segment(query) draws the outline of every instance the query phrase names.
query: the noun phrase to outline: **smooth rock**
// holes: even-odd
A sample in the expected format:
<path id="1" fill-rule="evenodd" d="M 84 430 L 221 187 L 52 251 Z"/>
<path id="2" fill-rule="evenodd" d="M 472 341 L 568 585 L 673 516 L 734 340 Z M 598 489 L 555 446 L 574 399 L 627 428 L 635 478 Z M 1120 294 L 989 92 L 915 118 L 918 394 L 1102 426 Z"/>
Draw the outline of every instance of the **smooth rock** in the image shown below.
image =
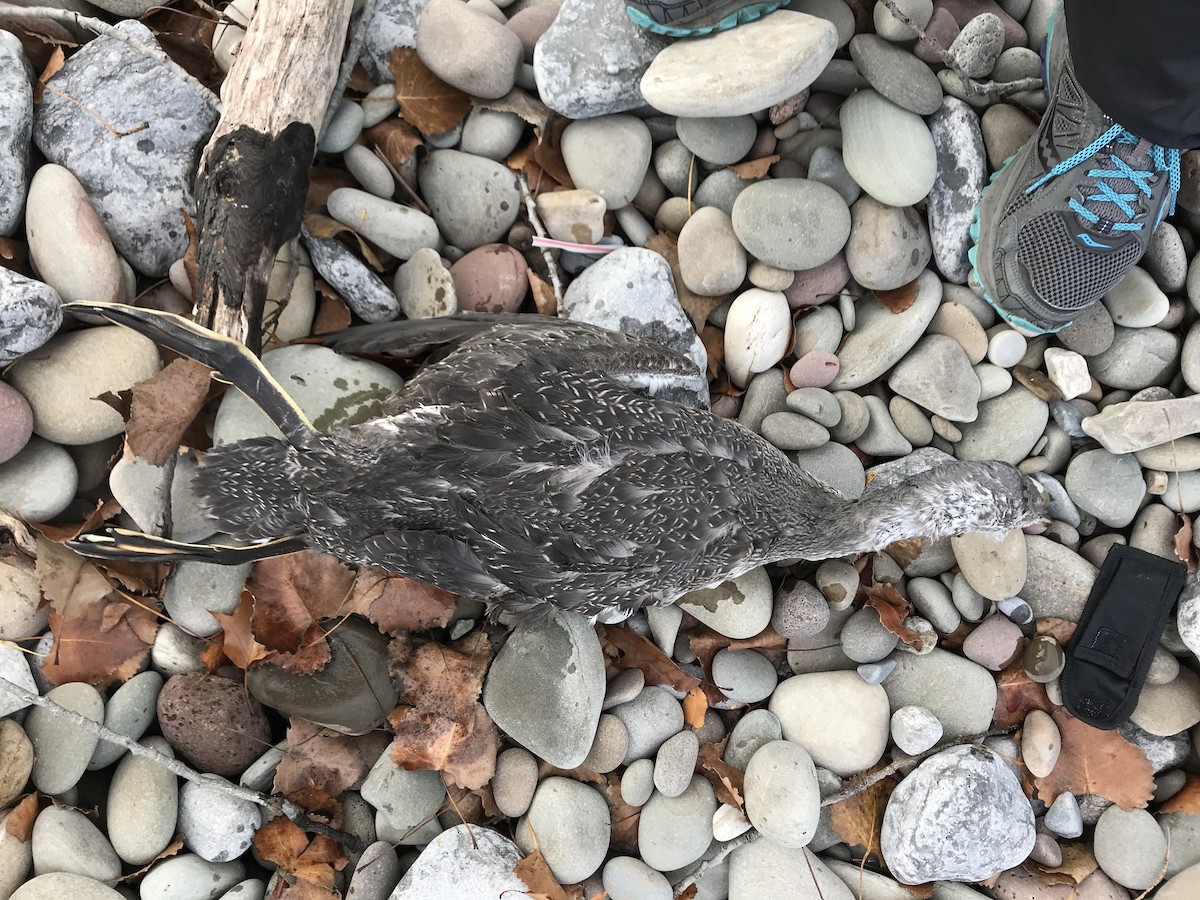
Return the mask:
<path id="1" fill-rule="evenodd" d="M 649 757 L 635 761 L 627 766 L 625 771 L 621 778 L 621 790 L 623 800 L 631 806 L 639 807 L 644 805 L 655 791 L 653 777 L 654 763 Z"/>
<path id="2" fill-rule="evenodd" d="M 682 730 L 684 723 L 683 711 L 679 703 L 665 688 L 655 685 L 647 685 L 634 700 L 614 707 L 610 711 L 625 727 L 628 737 L 628 743 L 624 761 L 626 765 L 638 759 L 650 757 L 670 738 Z"/>
<path id="3" fill-rule="evenodd" d="M 843 158 L 847 169 L 864 191 L 883 204 L 899 207 L 910 206 L 925 197 L 933 186 L 937 173 L 937 152 L 929 129 L 921 117 L 891 102 L 872 90 L 863 90 L 849 98 L 841 107 L 840 115 L 843 137 Z"/>
<path id="4" fill-rule="evenodd" d="M 1033 812 L 1016 776 L 1006 763 L 987 750 L 970 747 L 955 747 L 943 751 L 928 759 L 902 781 L 889 800 L 883 821 L 881 845 L 893 876 L 905 884 L 919 884 L 935 880 L 977 881 L 1021 863 L 1033 848 L 1035 837 Z"/>
<path id="5" fill-rule="evenodd" d="M 180 787 L 178 828 L 184 835 L 185 847 L 209 862 L 223 862 L 236 859 L 248 850 L 255 833 L 260 826 L 259 807 L 247 800 L 232 797 L 221 787 L 210 784 L 187 782 Z"/>
<path id="6" fill-rule="evenodd" d="M 606 774 L 618 768 L 623 762 L 628 750 L 628 733 L 623 723 L 613 715 L 602 714 L 599 721 L 595 738 L 592 746 L 582 765 L 586 769 L 602 774 Z"/>
<path id="7" fill-rule="evenodd" d="M 700 159 L 713 165 L 731 165 L 742 159 L 751 148 L 757 135 L 757 127 L 753 118 L 747 115 L 731 117 L 685 117 L 678 119 L 676 129 L 678 137 L 688 149 Z"/>
<path id="8" fill-rule="evenodd" d="M 1027 573 L 1027 553 L 1024 533 L 1018 529 L 1013 529 L 1001 536 L 984 533 L 973 533 L 952 537 L 951 546 L 963 576 L 973 589 L 987 599 L 998 601 L 1017 595 L 1024 585 Z"/>
<path id="9" fill-rule="evenodd" d="M 51 795 L 61 794 L 74 786 L 83 775 L 99 740 L 95 736 L 87 733 L 68 720 L 54 716 L 47 708 L 36 707 L 28 713 L 24 726 L 36 754 L 32 778 L 39 791 Z M 100 694 L 90 685 L 80 682 L 70 682 L 52 689 L 45 697 L 95 722 L 104 722 L 104 701 Z"/>
<path id="10" fill-rule="evenodd" d="M 681 868 L 699 859 L 712 841 L 712 819 L 718 805 L 711 786 L 703 777 L 694 774 L 687 789 L 679 797 L 669 798 L 656 792 L 642 808 L 638 826 L 638 843 L 640 855 L 646 864 L 662 873 Z"/>
<path id="11" fill-rule="evenodd" d="M 700 743 L 695 733 L 691 731 L 681 731 L 665 741 L 657 751 L 654 767 L 654 784 L 657 791 L 662 795 L 669 798 L 677 797 L 687 790 L 694 772 Z"/>
<path id="12" fill-rule="evenodd" d="M 419 168 L 420 188 L 439 230 L 448 242 L 464 250 L 470 250 L 483 245 L 502 241 L 521 210 L 520 194 L 515 178 L 510 170 L 496 161 L 454 150 L 437 150 L 430 153 Z"/>
<path id="13" fill-rule="evenodd" d="M 671 900 L 673 895 L 671 884 L 665 876 L 651 868 L 639 859 L 632 857 L 618 856 L 609 860 L 605 865 L 603 871 L 603 886 L 610 900 Z"/>
<path id="14" fill-rule="evenodd" d="M 911 53 L 876 35 L 863 33 L 849 39 L 849 52 L 859 70 L 875 90 L 888 100 L 918 115 L 926 116 L 935 113 L 942 103 L 942 88 L 928 66 Z"/>
<path id="15" fill-rule="evenodd" d="M 980 389 L 979 380 L 971 368 L 971 363 L 962 347 L 951 338 L 936 333 L 922 337 L 888 377 L 888 385 L 893 391 L 935 414 L 954 422 L 971 422 L 977 418 Z"/>
<path id="16" fill-rule="evenodd" d="M 928 232 L 922 219 L 911 207 L 901 208 L 885 205 L 869 195 L 858 199 L 851 209 L 851 231 L 844 251 L 851 274 L 860 285 L 871 290 L 894 290 L 914 280 L 928 264 L 932 252 Z"/>
<path id="17" fill-rule="evenodd" d="M 35 876 L 56 872 L 68 872 L 89 877 L 112 886 L 121 875 L 121 863 L 109 842 L 92 821 L 79 810 L 49 806 L 41 811 L 34 822 L 31 841 Z"/>
<path id="18" fill-rule="evenodd" d="M 954 97 L 946 97 L 928 123 L 937 158 L 937 174 L 929 193 L 927 212 L 934 261 L 947 280 L 957 283 L 965 283 L 971 267 L 967 254 L 972 242 L 969 232 L 974 221 L 976 207 L 986 183 L 987 170 L 983 139 L 977 115 L 966 103 Z"/>
<path id="19" fill-rule="evenodd" d="M 603 236 L 603 219 L 607 208 L 604 198 L 594 191 L 585 189 L 570 190 L 541 193 L 537 199 L 538 213 L 549 235 L 557 240 L 589 244 L 593 244 Z"/>
<path id="20" fill-rule="evenodd" d="M 449 270 L 458 307 L 463 312 L 513 313 L 518 311 L 528 290 L 525 259 L 518 250 L 506 244 L 487 244 L 470 251 L 452 265 Z"/>
<path id="21" fill-rule="evenodd" d="M 804 748 L 816 764 L 844 776 L 855 774 L 872 766 L 881 758 L 887 743 L 890 712 L 887 693 L 879 685 L 867 685 L 853 672 L 827 672 L 794 676 L 784 681 L 772 695 L 768 708 L 780 719 L 784 738 Z"/>
<path id="22" fill-rule="evenodd" d="M 747 256 L 735 234 L 730 216 L 716 207 L 702 207 L 692 215 L 679 233 L 678 246 L 680 275 L 688 289 L 703 296 L 722 296 L 738 288 L 746 277 Z"/>
<path id="23" fill-rule="evenodd" d="M 146 671 L 133 676 L 116 690 L 106 703 L 104 724 L 106 728 L 136 740 L 141 738 L 155 718 L 157 696 L 163 684 L 163 677 L 154 671 Z M 127 752 L 123 746 L 100 739 L 87 767 L 91 771 L 105 768 L 115 762 Z"/>
<path id="24" fill-rule="evenodd" d="M 175 835 L 178 811 L 177 776 L 149 759 L 129 754 L 118 763 L 109 786 L 106 809 L 108 835 L 117 854 L 127 864 L 137 867 L 150 863 L 165 849 Z M 145 745 L 174 758 L 174 751 L 162 737 L 152 736 L 142 739 Z"/>
<path id="25" fill-rule="evenodd" d="M 783 846 L 798 849 L 808 845 L 816 832 L 820 810 L 821 795 L 812 757 L 800 746 L 788 740 L 780 740 L 765 744 L 756 751 L 747 764 L 744 783 L 745 809 L 750 822 L 764 836 Z"/>
<path id="26" fill-rule="evenodd" d="M 562 155 L 572 179 L 577 187 L 593 191 L 601 196 L 610 210 L 616 210 L 628 204 L 637 193 L 649 165 L 651 149 L 651 137 L 648 128 L 640 119 L 625 115 L 612 115 L 572 122 L 563 132 L 561 140 Z"/>
<path id="27" fill-rule="evenodd" d="M 1143 809 L 1124 810 L 1114 804 L 1102 813 L 1096 825 L 1094 844 L 1096 859 L 1105 873 L 1119 884 L 1136 891 L 1148 889 L 1156 882 L 1167 856 L 1168 845 L 1167 839 L 1158 823 L 1148 811 Z"/>
<path id="28" fill-rule="evenodd" d="M 497 726 L 515 741 L 559 768 L 570 769 L 583 762 L 592 746 L 605 693 L 604 662 L 596 632 L 581 615 L 559 611 L 542 625 L 518 626 L 493 661 L 483 693 L 483 705 Z M 537 705 L 527 702 L 531 694 L 539 698 Z"/>
<path id="29" fill-rule="evenodd" d="M 610 838 L 610 814 L 608 806 L 602 795 L 590 786 L 559 776 L 550 776 L 540 783 L 528 811 L 518 824 L 516 830 L 517 844 L 527 853 L 540 849 L 551 871 L 561 884 L 579 882 L 593 874 L 604 861 Z"/>
<path id="30" fill-rule="evenodd" d="M 1200 677 L 1190 670 L 1181 668 L 1178 677 L 1166 684 L 1148 684 L 1144 687 L 1137 706 L 1130 718 L 1131 722 L 1152 735 L 1164 736 L 1173 735 L 1190 728 L 1200 722 Z"/>
<path id="31" fill-rule="evenodd" d="M 86 190 L 119 254 L 141 273 L 162 277 L 172 262 L 183 256 L 188 240 L 182 213 L 196 213 L 191 187 L 197 157 L 217 122 L 217 98 L 192 81 L 185 81 L 167 60 L 148 27 L 128 19 L 117 26 L 132 43 L 103 34 L 77 50 L 48 82 L 50 88 L 37 107 L 32 138 L 47 159 L 70 170 Z M 134 135 L 123 134 L 124 130 L 146 124 Z"/>
<path id="32" fill-rule="evenodd" d="M 515 818 L 525 814 L 532 799 L 538 782 L 536 758 L 522 747 L 511 747 L 500 754 L 496 761 L 496 770 L 491 783 L 494 799 L 497 807 L 504 816 Z"/>
<path id="33" fill-rule="evenodd" d="M 78 485 L 78 474 L 75 462 L 63 447 L 33 436 L 20 452 L 0 466 L 0 507 L 31 523 L 48 521 L 63 512 L 74 498 Z"/>
<path id="34" fill-rule="evenodd" d="M 340 295 L 352 312 L 367 323 L 381 323 L 397 318 L 401 310 L 397 297 L 363 261 L 338 240 L 318 238 L 302 228 L 303 238 L 314 268 Z"/>
<path id="35" fill-rule="evenodd" d="M 725 648 L 715 654 L 711 664 L 713 682 L 730 699 L 740 703 L 751 704 L 765 700 L 774 691 L 778 678 L 773 664 L 765 656 L 753 650 L 736 651 Z"/>
<path id="36" fill-rule="evenodd" d="M 692 591 L 677 601 L 683 610 L 724 636 L 736 639 L 752 637 L 758 634 L 769 624 L 772 610 L 772 590 L 769 578 L 763 568 L 758 567 L 714 588 Z"/>
<path id="37" fill-rule="evenodd" d="M 1016 465 L 1026 457 L 1042 434 L 1049 419 L 1049 411 L 1045 403 L 1021 385 L 1015 385 L 1000 396 L 980 402 L 978 419 L 961 427 L 963 438 L 955 446 L 956 457 L 963 460 L 997 459 Z"/>
<path id="38" fill-rule="evenodd" d="M 665 114 L 680 116 L 736 116 L 760 111 L 799 93 L 816 79 L 833 55 L 838 43 L 837 28 L 824 19 L 785 10 L 734 29 L 720 32 L 694 40 L 674 42 L 656 56 L 641 79 L 640 88 L 647 103 Z"/>
<path id="39" fill-rule="evenodd" d="M 1039 618 L 1048 617 L 1062 618 L 1071 621 L 1078 621 L 1086 603 L 1089 591 L 1097 576 L 1097 569 L 1076 552 L 1042 536 L 1025 535 L 1028 572 L 1021 596 L 1032 608 L 1034 615 Z"/>
<path id="40" fill-rule="evenodd" d="M 1040 710 L 1033 710 L 1025 718 L 1022 731 L 1022 758 L 1031 775 L 1039 778 L 1048 776 L 1056 766 L 1061 750 L 1061 737 L 1058 727 L 1048 714 Z"/>
<path id="41" fill-rule="evenodd" d="M 389 751 L 385 749 L 374 762 L 360 789 L 361 795 L 397 832 L 409 836 L 433 816 L 445 800 L 446 789 L 438 773 L 432 770 L 406 770 L 395 765 Z"/>
<path id="42" fill-rule="evenodd" d="M 499 897 L 508 893 L 522 894 L 530 889 L 513 870 L 522 855 L 521 848 L 492 829 L 462 824 L 448 829 L 435 837 L 405 873 L 390 896 L 390 900 L 440 900 L 450 896 L 473 897 Z"/>
<path id="43" fill-rule="evenodd" d="M 872 13 L 875 30 L 880 36 L 892 41 L 908 41 L 917 37 L 916 32 L 901 20 L 885 5 L 877 4 Z M 929 24 L 934 11 L 933 0 L 898 0 L 896 7 L 918 27 L 923 28 Z"/>
<path id="44" fill-rule="evenodd" d="M 1180 355 L 1180 340 L 1176 334 L 1153 327 L 1127 328 L 1115 326 L 1113 343 L 1108 349 L 1091 357 L 1089 363 L 1092 375 L 1103 385 L 1113 388 L 1138 390 L 1151 385 L 1166 384 Z"/>
<path id="45" fill-rule="evenodd" d="M 805 638 L 821 632 L 829 621 L 829 606 L 821 592 L 813 585 L 805 581 L 799 581 L 789 589 L 781 589 L 774 598 L 771 626 L 778 633 L 787 638 Z"/>
<path id="46" fill-rule="evenodd" d="M 1135 266 L 1103 296 L 1102 301 L 1109 312 L 1115 325 L 1127 328 L 1143 328 L 1157 325 L 1167 315 L 1169 304 L 1168 298 L 1145 269 Z"/>
<path id="47" fill-rule="evenodd" d="M 458 311 L 458 302 L 453 279 L 449 270 L 442 263 L 439 253 L 431 248 L 423 248 L 416 251 L 396 272 L 393 288 L 405 316 L 410 319 L 425 318 L 453 314 Z"/>
<path id="48" fill-rule="evenodd" d="M 1140 465 L 1131 454 L 1113 454 L 1103 449 L 1094 449 L 1075 455 L 1067 469 L 1065 485 L 1071 498 L 1079 509 L 1091 514 L 1109 527 L 1120 528 L 1129 524 L 1136 515 L 1145 495 L 1145 486 Z"/>
<path id="49" fill-rule="evenodd" d="M 161 861 L 154 865 L 142 880 L 139 891 L 141 900 L 213 900 L 245 878 L 245 865 L 239 860 L 224 862 L 208 862 L 192 854 L 181 854 Z"/>
<path id="50" fill-rule="evenodd" d="M 786 299 L 782 293 L 752 288 L 737 296 L 730 308 L 724 332 L 726 368 L 733 383 L 742 387 L 747 383 L 751 375 L 773 367 L 787 352 L 793 340 L 790 312 Z"/>
<path id="51" fill-rule="evenodd" d="M 415 46 L 422 62 L 442 80 L 470 95 L 487 99 L 502 98 L 512 89 L 523 59 L 524 52 L 519 38 L 502 24 L 456 0 L 428 0 L 417 22 Z"/>
<path id="52" fill-rule="evenodd" d="M 833 188 L 816 181 L 800 178 L 790 178 L 755 182 L 739 192 L 731 213 L 733 229 L 738 239 L 752 257 L 778 268 L 790 270 L 809 270 L 827 263 L 842 249 L 851 232 L 851 214 L 843 198 Z M 802 288 L 793 283 L 789 296 L 795 297 Z"/>
<path id="53" fill-rule="evenodd" d="M 55 872 L 37 876 L 22 884 L 11 894 L 10 900 L 51 900 L 68 897 L 74 900 L 117 900 L 124 897 L 120 892 L 93 878 L 73 873 Z"/>
<path id="54" fill-rule="evenodd" d="M 989 728 L 996 701 L 996 684 L 992 675 L 982 666 L 944 650 L 935 649 L 930 653 L 920 656 L 898 651 L 888 658 L 896 662 L 896 669 L 882 684 L 892 709 L 918 704 L 933 713 L 942 724 L 947 740 L 981 733 Z"/>
<path id="55" fill-rule="evenodd" d="M 737 848 L 730 856 L 729 869 L 729 900 L 759 900 L 763 898 L 787 898 L 791 900 L 855 900 L 859 895 L 850 889 L 822 862 L 821 858 L 807 849 L 798 850 L 781 846 L 772 839 L 763 837 L 748 845 Z"/>
<path id="56" fill-rule="evenodd" d="M 936 745 L 942 738 L 943 728 L 935 715 L 924 707 L 911 705 L 897 709 L 892 713 L 890 725 L 892 739 L 902 752 L 912 755 L 922 753 Z"/>
<path id="57" fill-rule="evenodd" d="M 331 192 L 327 200 L 330 215 L 389 253 L 401 259 L 407 259 L 423 248 L 436 248 L 439 239 L 438 226 L 431 217 L 419 211 L 355 188 L 341 187 Z"/>

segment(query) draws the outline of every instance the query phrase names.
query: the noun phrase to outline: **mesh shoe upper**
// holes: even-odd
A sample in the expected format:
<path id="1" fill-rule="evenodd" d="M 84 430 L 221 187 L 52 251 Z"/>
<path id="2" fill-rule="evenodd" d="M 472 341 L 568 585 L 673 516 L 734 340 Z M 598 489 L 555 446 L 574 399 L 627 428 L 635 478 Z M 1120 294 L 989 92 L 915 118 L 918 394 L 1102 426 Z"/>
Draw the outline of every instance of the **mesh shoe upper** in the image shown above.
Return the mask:
<path id="1" fill-rule="evenodd" d="M 1061 11 L 1049 46 L 1050 103 L 1039 128 L 984 192 L 973 237 L 978 241 L 970 255 L 988 299 L 1009 320 L 1032 331 L 1054 331 L 1066 326 L 1077 313 L 1097 301 L 1126 274 L 1142 255 L 1179 187 L 1179 152 L 1143 141 L 1106 116 L 1079 83 L 1071 63 Z"/>
<path id="2" fill-rule="evenodd" d="M 782 6 L 788 0 L 626 0 L 627 14 L 636 24 L 651 31 L 677 37 L 701 35 L 734 27 L 740 23 L 752 21 Z"/>

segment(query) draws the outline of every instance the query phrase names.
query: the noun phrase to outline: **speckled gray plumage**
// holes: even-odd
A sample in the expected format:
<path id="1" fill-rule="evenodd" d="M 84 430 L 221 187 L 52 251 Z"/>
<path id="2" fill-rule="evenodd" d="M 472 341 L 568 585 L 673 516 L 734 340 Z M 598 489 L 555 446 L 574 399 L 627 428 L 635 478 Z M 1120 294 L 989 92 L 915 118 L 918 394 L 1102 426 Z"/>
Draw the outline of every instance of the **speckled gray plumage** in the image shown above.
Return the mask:
<path id="1" fill-rule="evenodd" d="M 297 533 L 313 546 L 349 562 L 379 566 L 480 600 L 520 621 L 541 618 L 555 605 L 594 615 L 672 601 L 690 590 L 711 585 L 764 563 L 795 557 L 822 558 L 881 547 L 899 538 L 1018 527 L 1041 516 L 1040 500 L 1028 479 L 1004 463 L 955 463 L 849 501 L 819 484 L 756 434 L 706 411 L 644 394 L 697 379 L 693 364 L 647 342 L 577 324 L 533 319 L 533 324 L 468 327 L 466 339 L 444 359 L 420 372 L 391 403 L 384 418 L 313 439 L 299 448 L 262 438 L 210 450 L 197 486 L 221 527 L 249 540 Z"/>

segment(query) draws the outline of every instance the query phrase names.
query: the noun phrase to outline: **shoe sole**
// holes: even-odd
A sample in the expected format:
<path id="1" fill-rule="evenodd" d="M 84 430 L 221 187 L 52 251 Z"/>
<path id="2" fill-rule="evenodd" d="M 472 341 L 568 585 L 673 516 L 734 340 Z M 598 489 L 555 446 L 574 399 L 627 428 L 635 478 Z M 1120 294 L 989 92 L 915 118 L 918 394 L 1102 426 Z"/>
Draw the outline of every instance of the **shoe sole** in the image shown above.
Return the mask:
<path id="1" fill-rule="evenodd" d="M 630 19 L 637 25 L 646 30 L 669 37 L 686 37 L 701 36 L 734 28 L 738 25 L 754 21 L 784 5 L 787 0 L 772 0 L 743 7 L 723 17 L 715 23 L 695 26 L 682 26 L 659 23 L 642 11 L 631 7 L 626 6 L 626 11 Z"/>
<path id="2" fill-rule="evenodd" d="M 1000 316 L 1004 321 L 1037 334 L 1054 333 L 1070 326 L 1069 322 L 1049 330 L 1044 327 L 1031 322 L 1002 307 L 993 296 L 994 288 L 990 287 L 983 277 L 978 265 L 977 260 L 981 245 L 981 222 L 984 204 L 989 201 L 989 190 L 993 201 L 999 192 L 991 190 L 991 186 L 998 180 L 1008 167 L 1023 151 L 1017 153 L 1007 158 L 996 172 L 991 175 L 975 209 L 975 216 L 968 232 L 973 245 L 968 249 L 968 260 L 972 267 L 971 273 L 980 287 L 984 298 Z M 1057 12 L 1051 19 L 1043 42 L 1042 63 L 1043 84 L 1047 99 L 1050 100 L 1049 83 L 1049 46 L 1058 17 Z"/>

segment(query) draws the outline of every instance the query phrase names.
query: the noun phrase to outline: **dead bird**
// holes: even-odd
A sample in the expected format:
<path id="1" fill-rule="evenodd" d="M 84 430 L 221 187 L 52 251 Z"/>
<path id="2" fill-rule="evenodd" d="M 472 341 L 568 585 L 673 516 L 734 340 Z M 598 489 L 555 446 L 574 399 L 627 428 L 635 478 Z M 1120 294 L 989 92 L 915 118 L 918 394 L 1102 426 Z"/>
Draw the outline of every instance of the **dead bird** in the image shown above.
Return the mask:
<path id="1" fill-rule="evenodd" d="M 309 547 L 353 564 L 376 566 L 486 603 L 491 613 L 512 621 L 539 621 L 556 607 L 610 620 L 721 582 L 764 564 L 792 558 L 815 560 L 880 549 L 899 539 L 1004 531 L 1044 521 L 1046 501 L 1038 485 L 1005 462 L 952 462 L 849 499 L 816 481 L 760 436 L 707 410 L 655 396 L 679 385 L 708 391 L 695 364 L 650 341 L 580 323 L 537 317 L 456 317 L 367 327 L 333 345 L 375 352 L 397 343 L 450 343 L 450 354 L 422 369 L 389 403 L 379 419 L 321 434 L 257 359 L 241 345 L 174 315 L 115 304 L 67 304 L 67 308 L 127 326 L 216 370 L 262 409 L 285 436 L 252 438 L 210 449 L 194 485 L 215 527 L 246 543 L 235 546 L 183 543 L 118 529 L 80 536 L 71 546 L 87 555 L 118 559 L 201 560 L 231 564 Z"/>

